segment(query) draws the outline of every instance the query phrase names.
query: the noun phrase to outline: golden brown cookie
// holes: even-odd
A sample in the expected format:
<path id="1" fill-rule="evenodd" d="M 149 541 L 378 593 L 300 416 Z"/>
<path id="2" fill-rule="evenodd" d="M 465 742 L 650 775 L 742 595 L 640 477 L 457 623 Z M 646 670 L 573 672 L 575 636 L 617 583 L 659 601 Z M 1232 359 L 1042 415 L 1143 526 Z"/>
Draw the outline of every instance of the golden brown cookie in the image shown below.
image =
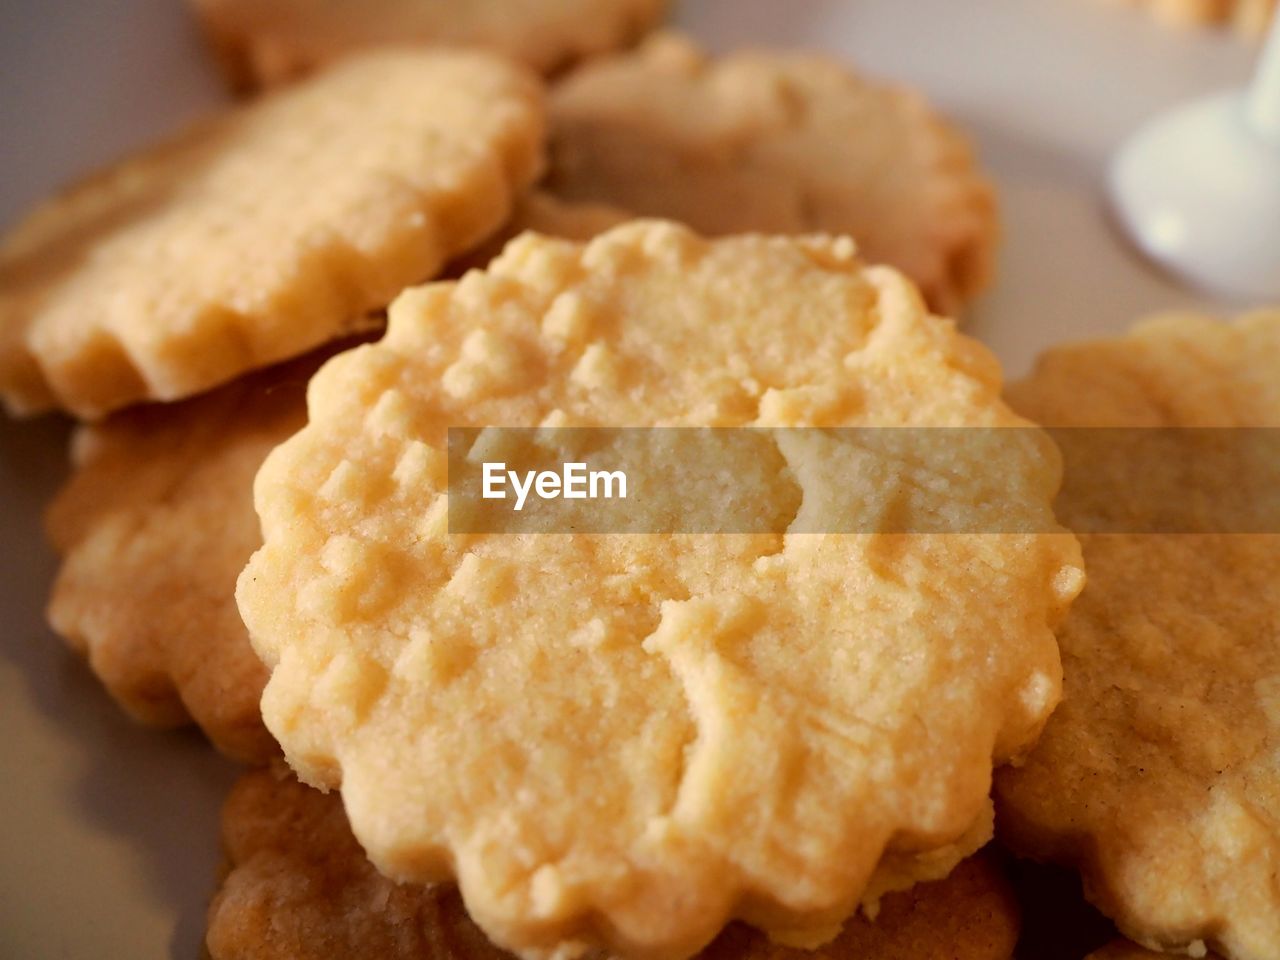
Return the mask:
<path id="1" fill-rule="evenodd" d="M 387 337 L 330 363 L 311 385 L 308 427 L 268 457 L 255 487 L 265 543 L 239 579 L 238 600 L 255 645 L 273 671 L 263 702 L 266 722 L 306 781 L 341 788 L 356 836 L 387 876 L 424 883 L 456 877 L 473 916 L 495 942 L 533 957 L 585 944 L 672 957 L 699 951 L 735 916 L 792 943 L 815 945 L 835 935 L 857 904 L 918 879 L 941 876 L 985 841 L 990 768 L 1028 749 L 1058 698 L 1059 666 L 1051 630 L 1082 581 L 1075 540 L 1064 533 L 990 534 L 539 536 L 447 533 L 446 427 L 488 426 L 1025 426 L 1001 403 L 999 370 L 989 352 L 926 312 L 916 290 L 895 270 L 865 267 L 847 239 L 747 236 L 710 242 L 673 223 L 640 221 L 615 228 L 585 245 L 524 234 L 485 271 L 407 292 L 392 307 Z M 1049 506 L 1059 478 L 1055 450 L 1038 430 L 1017 430 L 1003 478 L 1025 493 L 1025 531 L 1056 531 Z M 968 513 L 986 503 L 990 463 L 975 456 L 949 464 L 957 494 L 943 508 Z M 809 479 L 784 469 L 761 509 L 797 510 Z"/>
<path id="2" fill-rule="evenodd" d="M 88 418 L 142 400 L 173 400 L 203 391 L 242 373 L 299 354 L 357 328 L 405 286 L 433 277 L 446 261 L 492 234 L 506 220 L 516 195 L 541 164 L 542 112 L 536 81 L 516 68 L 479 53 L 405 52 L 357 57 L 315 79 L 196 127 L 172 142 L 130 159 L 40 207 L 9 235 L 0 249 L 0 397 L 13 413 L 31 413 L 57 406 Z"/>
<path id="3" fill-rule="evenodd" d="M 80 428 L 73 441 L 73 474 L 47 510 L 47 530 L 62 560 L 47 611 L 52 627 L 84 655 L 113 696 L 140 722 L 164 727 L 196 722 L 222 751 L 241 760 L 262 762 L 279 751 L 262 724 L 259 702 L 267 674 L 251 647 L 234 602 L 234 580 L 262 539 L 252 501 L 252 480 L 268 452 L 305 424 L 305 387 L 329 351 L 262 371 L 180 404 L 142 406 Z"/>
<path id="4" fill-rule="evenodd" d="M 982 290 L 990 278 L 998 229 L 993 191 L 960 134 L 937 116 L 918 94 L 873 82 L 819 55 L 756 51 L 710 59 L 686 39 L 668 34 L 649 39 L 638 51 L 587 65 L 558 85 L 551 96 L 551 167 L 545 187 L 565 199 L 613 204 L 641 215 L 675 218 L 710 236 L 744 232 L 849 234 L 867 260 L 893 265 L 911 276 L 936 310 L 951 313 Z"/>
<path id="5" fill-rule="evenodd" d="M 192 0 L 233 85 L 240 89 L 274 85 L 309 71 L 354 50 L 386 44 L 430 44 L 484 48 L 549 73 L 581 58 L 629 45 L 661 19 L 668 0 L 364 0 L 358 4 L 345 0 Z"/>
<path id="6" fill-rule="evenodd" d="M 1276 0 L 1119 0 L 1128 4 L 1146 7 L 1162 20 L 1182 26 L 1201 26 L 1228 23 L 1246 35 L 1259 36 L 1264 32 L 1276 8 Z"/>
<path id="7" fill-rule="evenodd" d="M 1138 455 L 1130 460 L 1075 461 L 1057 508 L 1067 525 L 1112 531 L 1083 536 L 1089 584 L 1059 631 L 1065 674 L 1064 699 L 1025 765 L 997 773 L 996 792 L 1000 833 L 1019 853 L 1079 867 L 1088 897 L 1132 939 L 1154 947 L 1197 951 L 1207 946 L 1234 960 L 1272 960 L 1280 940 L 1280 787 L 1280 608 L 1274 588 L 1280 573 L 1280 534 L 1222 533 L 1200 522 L 1205 507 L 1189 495 L 1176 533 L 1126 533 L 1126 519 L 1139 524 L 1149 504 L 1129 495 L 1152 475 L 1187 476 L 1196 464 L 1163 463 Z M 1280 427 L 1280 314 L 1271 311 L 1228 324 L 1197 316 L 1171 316 L 1144 323 L 1125 337 L 1050 350 L 1029 379 L 1009 389 L 1010 401 L 1022 414 L 1052 427 Z M 1258 444 L 1256 432 L 1214 431 L 1219 456 L 1207 462 L 1227 465 L 1221 486 L 1260 506 L 1280 466 L 1244 449 L 1234 457 L 1229 444 Z"/>
<path id="8" fill-rule="evenodd" d="M 397 885 L 375 871 L 353 836 L 338 797 L 308 788 L 281 771 L 264 770 L 245 775 L 234 788 L 223 812 L 223 837 L 231 867 L 210 907 L 207 944 L 213 960 L 459 960 L 498 960 L 512 956 L 491 943 L 469 918 L 455 888 Z M 978 855 L 961 863 L 948 878 L 885 897 L 875 922 L 860 917 L 850 920 L 836 939 L 814 953 L 778 946 L 741 924 L 729 928 L 699 955 L 704 960 L 936 960 L 944 954 L 950 960 L 1009 960 L 1019 931 L 1016 902 L 994 857 Z"/>
<path id="9" fill-rule="evenodd" d="M 142 406 L 79 429 L 74 445 L 74 472 L 49 509 L 47 523 L 51 539 L 63 558 L 48 609 L 52 627 L 86 655 L 96 673 L 129 713 L 143 723 L 167 727 L 195 721 L 223 753 L 257 763 L 279 752 L 262 723 L 259 703 L 267 672 L 251 648 L 234 601 L 234 581 L 262 540 L 252 498 L 253 479 L 268 452 L 305 424 L 305 387 L 312 373 L 335 351 L 331 349 L 242 378 L 202 396 L 175 404 Z M 588 238 L 624 216 L 606 209 L 565 204 L 535 195 L 522 199 L 502 238 L 534 230 Z M 466 259 L 488 258 L 502 249 L 486 242 Z"/>

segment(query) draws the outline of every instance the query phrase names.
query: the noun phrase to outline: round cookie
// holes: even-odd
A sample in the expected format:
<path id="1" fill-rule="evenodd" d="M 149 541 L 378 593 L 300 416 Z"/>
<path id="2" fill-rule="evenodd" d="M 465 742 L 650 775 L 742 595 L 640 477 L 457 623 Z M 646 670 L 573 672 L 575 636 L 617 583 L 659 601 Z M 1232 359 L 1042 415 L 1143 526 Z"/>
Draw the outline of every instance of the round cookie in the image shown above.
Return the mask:
<path id="1" fill-rule="evenodd" d="M 993 189 L 977 168 L 965 140 L 915 93 L 870 81 L 820 56 L 774 52 L 742 52 L 711 60 L 686 39 L 668 34 L 649 39 L 638 51 L 589 64 L 554 87 L 551 99 L 551 165 L 545 188 L 569 200 L 609 203 L 642 215 L 677 219 L 708 235 L 754 232 L 796 234 L 816 232 L 852 235 L 867 261 L 892 265 L 907 273 L 924 291 L 931 306 L 949 315 L 982 290 L 990 278 L 998 230 Z"/>
<path id="2" fill-rule="evenodd" d="M 1058 699 L 1059 665 L 1051 629 L 1082 582 L 1076 542 L 1063 532 L 990 535 L 449 535 L 445 428 L 472 426 L 1025 426 L 999 400 L 999 370 L 987 351 L 925 311 L 917 293 L 896 271 L 862 265 L 847 239 L 748 236 L 709 242 L 674 224 L 641 221 L 616 228 L 585 245 L 524 234 L 485 271 L 407 292 L 393 304 L 386 338 L 333 361 L 310 384 L 308 426 L 267 458 L 254 491 L 266 541 L 239 579 L 238 601 L 255 646 L 272 669 L 263 714 L 293 767 L 312 785 L 340 786 L 354 832 L 381 872 L 406 882 L 457 879 L 472 915 L 493 941 L 531 957 L 589 946 L 672 957 L 696 953 L 736 916 L 791 944 L 815 945 L 835 935 L 856 905 L 920 878 L 938 877 L 984 842 L 991 767 L 1027 750 Z M 1021 430 L 1001 479 L 1026 492 L 1024 530 L 1056 531 L 1049 505 L 1059 478 L 1056 451 L 1038 431 Z M 950 464 L 958 490 L 987 480 L 991 463 L 977 456 Z M 806 482 L 783 471 L 767 508 L 794 510 Z"/>
<path id="3" fill-rule="evenodd" d="M 253 478 L 269 451 L 305 425 L 305 385 L 328 352 L 262 371 L 180 404 L 142 406 L 80 429 L 73 440 L 73 472 L 45 515 L 49 537 L 62 559 L 47 611 L 52 627 L 88 658 L 91 668 L 130 715 L 148 725 L 175 726 L 195 721 L 222 752 L 245 761 L 262 762 L 279 752 L 262 723 L 259 703 L 267 672 L 253 651 L 234 602 L 234 580 L 262 541 L 252 502 Z"/>
<path id="4" fill-rule="evenodd" d="M 1201 26 L 1228 23 L 1245 35 L 1260 36 L 1269 24 L 1276 7 L 1276 0 L 1120 0 L 1128 4 L 1146 7 L 1162 20 L 1179 25 Z"/>
<path id="5" fill-rule="evenodd" d="M 53 629 L 86 655 L 100 680 L 133 717 L 149 725 L 172 726 L 194 721 L 221 751 L 243 761 L 262 762 L 280 752 L 262 723 L 259 703 L 267 672 L 250 645 L 234 601 L 235 580 L 262 539 L 252 497 L 253 479 L 269 451 L 305 425 L 305 384 L 334 348 L 254 374 L 182 403 L 141 406 L 79 429 L 73 448 L 74 472 L 48 509 L 49 536 L 62 558 L 47 612 Z M 481 266 L 510 238 L 528 229 L 585 239 L 626 217 L 616 211 L 566 204 L 535 194 L 523 197 L 495 243 L 485 243 L 464 258 Z"/>
<path id="6" fill-rule="evenodd" d="M 329 960 L 334 957 L 386 960 L 498 960 L 512 956 L 491 943 L 469 918 L 455 888 L 396 885 L 375 871 L 352 835 L 338 798 L 303 786 L 289 775 L 265 770 L 245 775 L 234 787 L 223 812 L 223 837 L 231 865 L 210 907 L 207 943 L 212 960 Z M 885 897 L 875 922 L 859 917 L 850 920 L 835 940 L 814 952 L 778 946 L 740 924 L 728 929 L 700 955 L 701 960 L 934 960 L 945 950 L 949 960 L 1010 960 L 1018 931 L 1017 903 L 993 857 L 980 854 L 961 863 L 947 878 Z"/>
<path id="7" fill-rule="evenodd" d="M 578 59 L 629 45 L 663 17 L 668 0 L 371 0 L 356 4 L 346 0 L 191 0 L 234 86 L 240 89 L 274 85 L 311 70 L 352 51 L 385 44 L 429 44 L 484 48 L 548 74 Z"/>
<path id="8" fill-rule="evenodd" d="M 1187 502 L 1174 533 L 1138 533 L 1149 505 L 1132 490 L 1150 489 L 1149 475 L 1188 476 L 1193 464 L 1152 462 L 1151 458 L 1088 460 L 1067 456 L 1073 467 L 1058 503 L 1059 517 L 1071 527 L 1109 531 L 1082 536 L 1089 584 L 1058 632 L 1064 664 L 1064 700 L 1025 764 L 996 774 L 999 832 L 1018 853 L 1080 868 L 1088 897 L 1132 939 L 1153 947 L 1195 951 L 1209 947 L 1234 960 L 1270 960 L 1280 939 L 1280 785 L 1275 746 L 1280 742 L 1280 607 L 1273 588 L 1280 571 L 1280 535 L 1217 532 L 1196 500 L 1172 486 L 1167 500 L 1180 493 Z M 1009 401 L 1023 414 L 1050 427 L 1101 428 L 1280 427 L 1280 314 L 1272 311 L 1225 324 L 1199 316 L 1170 316 L 1143 324 L 1123 338 L 1054 349 L 1041 358 L 1032 377 L 1008 390 Z M 1221 488 L 1234 491 L 1247 508 L 1267 509 L 1278 466 L 1250 431 L 1215 431 L 1220 454 L 1200 470 L 1224 470 Z M 1232 439 L 1243 445 L 1233 458 Z"/>
<path id="9" fill-rule="evenodd" d="M 389 52 L 356 58 L 293 88 L 195 127 L 176 140 L 120 164 L 37 209 L 0 246 L 0 397 L 13 413 L 33 413 L 57 406 L 89 419 L 137 401 L 180 399 L 349 333 L 406 286 L 433 277 L 447 261 L 499 229 L 518 194 L 542 164 L 542 107 L 535 79 L 497 59 L 471 53 Z"/>

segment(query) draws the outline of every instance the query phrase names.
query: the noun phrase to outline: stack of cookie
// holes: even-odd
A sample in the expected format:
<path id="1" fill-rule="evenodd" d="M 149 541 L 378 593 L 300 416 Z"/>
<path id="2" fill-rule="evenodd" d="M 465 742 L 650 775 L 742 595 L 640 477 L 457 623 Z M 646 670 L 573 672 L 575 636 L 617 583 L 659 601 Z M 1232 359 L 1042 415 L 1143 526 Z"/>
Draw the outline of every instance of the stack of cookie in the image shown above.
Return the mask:
<path id="1" fill-rule="evenodd" d="M 0 247 L 0 396 L 15 415 L 60 409 L 79 418 L 71 477 L 50 508 L 47 528 L 62 558 L 48 616 L 127 712 L 148 725 L 197 724 L 219 750 L 252 766 L 225 805 L 228 869 L 209 912 L 208 948 L 215 960 L 611 955 L 672 958 L 1011 958 L 1020 928 L 1007 851 L 1079 869 L 1091 899 L 1137 942 L 1246 960 L 1280 957 L 1280 804 L 1272 743 L 1280 720 L 1280 626 L 1267 590 L 1280 555 L 1269 535 L 1095 533 L 1099 502 L 1121 528 L 1130 475 L 1089 471 L 1057 500 L 1063 461 L 1037 427 L 1271 427 L 1280 419 L 1280 313 L 1260 313 L 1230 326 L 1195 317 L 1167 318 L 1116 341 L 1051 352 L 1030 380 L 1005 393 L 996 360 L 950 321 L 989 283 L 997 232 L 993 191 L 958 132 L 918 97 L 819 57 L 761 50 L 712 58 L 676 34 L 646 35 L 663 13 L 656 0 L 430 3 L 197 0 L 234 86 L 253 97 L 38 208 Z M 796 522 L 769 533 L 451 534 L 446 450 L 450 428 L 516 427 L 1019 428 L 1008 456 L 953 458 L 933 504 L 967 529 L 989 515 L 1001 489 L 1020 492 L 1018 521 L 994 533 L 927 532 L 920 499 L 898 495 L 901 465 L 886 451 L 866 450 L 859 467 L 880 484 L 856 509 L 893 515 L 892 527 L 866 533 L 800 532 L 819 498 L 812 477 L 790 453 L 760 509 Z"/>

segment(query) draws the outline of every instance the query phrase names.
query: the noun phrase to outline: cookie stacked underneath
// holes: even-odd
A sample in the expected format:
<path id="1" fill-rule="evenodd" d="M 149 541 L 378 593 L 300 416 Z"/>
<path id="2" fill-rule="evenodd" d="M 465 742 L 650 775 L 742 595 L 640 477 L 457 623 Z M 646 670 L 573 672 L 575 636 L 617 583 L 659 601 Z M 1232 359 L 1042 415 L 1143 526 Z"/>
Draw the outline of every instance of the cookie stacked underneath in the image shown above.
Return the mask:
<path id="1" fill-rule="evenodd" d="M 384 960 L 422 960 L 433 957 L 455 960 L 500 960 L 511 956 L 492 944 L 469 917 L 454 887 L 399 886 L 375 871 L 353 836 L 337 796 L 322 794 L 298 783 L 287 771 L 265 770 L 244 775 L 229 797 L 223 815 L 223 839 L 232 865 L 210 907 L 208 947 L 212 960 L 329 960 L 335 956 Z M 957 960 L 1009 960 L 1018 934 L 1017 903 L 996 859 L 981 854 L 962 863 L 949 876 L 885 898 L 874 922 L 859 916 L 850 920 L 835 940 L 812 952 L 776 945 L 744 925 L 728 928 L 699 955 L 701 960 L 913 960 L 943 956 Z"/>
<path id="2" fill-rule="evenodd" d="M 1280 466 L 1269 438 L 1280 422 L 1280 312 L 1250 315 L 1230 325 L 1200 316 L 1170 316 L 1143 323 L 1125 338 L 1052 350 L 1041 359 L 1033 376 L 1009 391 L 1014 408 L 1050 426 L 1072 428 L 1062 442 L 1080 444 L 1080 466 L 1057 502 L 1062 520 L 1082 532 L 1089 583 L 1058 633 L 1064 660 L 1065 698 L 1025 765 L 998 774 L 996 792 L 1002 837 L 1016 852 L 1080 868 L 1089 897 L 1132 938 L 1153 947 L 1201 953 L 1207 946 L 1239 960 L 1269 960 L 1280 945 L 1280 778 L 1275 749 L 1280 736 L 1280 609 L 1273 586 L 1280 569 L 1280 549 L 1275 492 Z M 1089 442 L 1119 428 L 1133 436 L 1212 444 L 1209 459 L 1143 457 L 1089 459 Z M 1157 510 L 1168 533 L 1151 532 L 1142 521 Z M 1207 500 L 1195 491 L 1219 491 Z"/>

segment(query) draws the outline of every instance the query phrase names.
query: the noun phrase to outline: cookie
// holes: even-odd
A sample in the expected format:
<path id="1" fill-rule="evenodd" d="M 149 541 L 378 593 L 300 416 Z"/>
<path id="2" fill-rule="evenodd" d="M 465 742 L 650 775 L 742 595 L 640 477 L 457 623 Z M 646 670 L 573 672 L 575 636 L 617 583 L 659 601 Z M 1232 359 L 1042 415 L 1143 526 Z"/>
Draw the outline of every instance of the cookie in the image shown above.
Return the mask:
<path id="1" fill-rule="evenodd" d="M 50 539 L 62 558 L 47 612 L 52 627 L 87 657 L 94 672 L 128 713 L 144 724 L 167 727 L 196 722 L 222 751 L 241 760 L 262 762 L 279 752 L 262 723 L 259 702 L 267 673 L 252 649 L 234 602 L 234 580 L 262 540 L 252 500 L 252 480 L 268 452 L 305 425 L 305 386 L 328 352 L 266 370 L 185 402 L 139 407 L 80 428 L 73 441 L 73 474 L 51 504 L 45 520 Z"/>
<path id="2" fill-rule="evenodd" d="M 591 63 L 558 84 L 551 97 L 551 164 L 545 188 L 565 199 L 608 203 L 644 215 L 677 219 L 706 234 L 823 232 L 853 235 L 864 258 L 901 268 L 922 288 L 933 308 L 950 314 L 981 291 L 990 279 L 998 230 L 993 189 L 977 168 L 966 141 L 915 93 L 874 82 L 820 56 L 777 52 L 742 52 L 711 60 L 686 39 L 668 34 L 649 39 L 637 52 Z"/>
<path id="3" fill-rule="evenodd" d="M 79 429 L 74 442 L 74 473 L 48 509 L 49 537 L 63 558 L 47 611 L 52 628 L 87 656 L 97 675 L 130 715 L 148 725 L 171 727 L 194 721 L 223 753 L 246 762 L 263 762 L 279 752 L 263 725 L 259 703 L 267 673 L 250 645 L 234 601 L 235 579 L 262 541 L 252 496 L 253 479 L 269 451 L 305 425 L 305 386 L 316 369 L 341 347 L 332 348 L 259 372 L 185 402 L 137 407 Z M 499 240 L 528 230 L 561 231 L 568 237 L 590 237 L 625 216 L 607 209 L 567 204 L 535 195 L 522 198 Z M 475 261 L 501 251 L 487 243 L 466 258 Z"/>
<path id="4" fill-rule="evenodd" d="M 354 832 L 382 873 L 407 882 L 457 880 L 473 917 L 495 942 L 531 957 L 596 946 L 636 955 L 686 956 L 700 950 L 735 916 L 790 944 L 815 945 L 834 936 L 856 905 L 922 878 L 938 878 L 985 841 L 990 768 L 1027 750 L 1058 698 L 1059 664 L 1051 628 L 1081 584 L 1077 543 L 1066 532 L 998 535 L 449 535 L 445 428 L 475 426 L 831 426 L 864 424 L 984 426 L 1024 425 L 999 400 L 999 370 L 989 352 L 925 310 L 917 291 L 896 271 L 864 266 L 847 239 L 750 236 L 708 241 L 673 223 L 642 221 L 617 227 L 585 245 L 524 234 L 485 271 L 407 292 L 392 306 L 387 337 L 332 361 L 311 383 L 308 427 L 269 456 L 255 484 L 265 543 L 239 578 L 238 601 L 255 646 L 273 671 L 263 701 L 265 720 L 304 781 L 341 790 Z M 1019 430 L 1002 477 L 1026 492 L 1024 530 L 1056 530 L 1049 507 L 1060 469 L 1053 445 L 1036 430 Z M 797 510 L 808 480 L 784 469 L 766 509 Z M 990 463 L 976 456 L 950 464 L 957 490 L 989 477 Z"/>
<path id="5" fill-rule="evenodd" d="M 482 54 L 407 52 L 356 57 L 314 80 L 198 126 L 171 143 L 130 159 L 39 208 L 10 234 L 0 249 L 0 397 L 15 414 L 60 407 L 88 419 L 139 401 L 180 399 L 349 333 L 406 286 L 433 277 L 447 260 L 486 238 L 506 221 L 515 195 L 538 172 L 542 148 L 542 109 L 536 81 L 516 68 Z"/>
<path id="6" fill-rule="evenodd" d="M 998 820 L 1003 838 L 1023 855 L 1078 867 L 1089 898 L 1132 940 L 1175 951 L 1213 949 L 1234 960 L 1274 959 L 1280 939 L 1280 779 L 1274 750 L 1280 735 L 1280 608 L 1273 585 L 1280 574 L 1280 536 L 1263 533 L 1222 533 L 1198 519 L 1206 514 L 1192 497 L 1174 533 L 1124 532 L 1139 529 L 1146 498 L 1129 497 L 1153 473 L 1181 476 L 1196 464 L 1154 462 L 1150 457 L 1089 461 L 1067 456 L 1075 465 L 1058 503 L 1059 518 L 1073 528 L 1108 531 L 1082 536 L 1089 584 L 1059 631 L 1065 674 L 1064 700 L 1026 764 L 996 775 Z M 1280 314 L 1272 311 L 1225 324 L 1201 316 L 1175 315 L 1142 324 L 1126 337 L 1050 350 L 1029 379 L 1009 389 L 1010 402 L 1023 414 L 1047 426 L 1155 428 L 1280 426 Z M 1255 432 L 1214 430 L 1221 454 L 1206 462 L 1230 473 L 1220 480 L 1249 506 L 1267 500 L 1278 468 L 1273 458 L 1231 454 L 1230 443 L 1254 444 Z"/>
<path id="7" fill-rule="evenodd" d="M 281 83 L 358 49 L 387 44 L 428 44 L 485 48 L 548 74 L 583 57 L 629 45 L 664 16 L 667 0 L 485 0 L 366 0 L 358 5 L 341 0 L 192 0 L 233 86 L 241 90 Z"/>
<path id="8" fill-rule="evenodd" d="M 246 774 L 234 787 L 223 813 L 223 838 L 231 867 L 210 907 L 207 943 L 212 960 L 315 960 L 375 958 L 379 960 L 500 960 L 511 956 L 492 944 L 469 918 L 454 887 L 398 886 L 375 871 L 352 834 L 338 797 L 310 789 L 289 776 L 267 770 Z M 932 960 L 944 952 L 952 960 L 1010 960 L 1018 930 L 1017 904 L 996 859 L 982 853 L 961 863 L 947 878 L 886 897 L 874 923 L 861 917 L 850 920 L 835 940 L 815 953 L 775 945 L 741 924 L 729 928 L 700 955 L 705 960 Z"/>
<path id="9" fill-rule="evenodd" d="M 1276 9 L 1276 0 L 1122 0 L 1127 4 L 1146 7 L 1164 21 L 1185 26 L 1202 26 L 1229 23 L 1246 35 L 1259 36 L 1265 31 Z"/>

